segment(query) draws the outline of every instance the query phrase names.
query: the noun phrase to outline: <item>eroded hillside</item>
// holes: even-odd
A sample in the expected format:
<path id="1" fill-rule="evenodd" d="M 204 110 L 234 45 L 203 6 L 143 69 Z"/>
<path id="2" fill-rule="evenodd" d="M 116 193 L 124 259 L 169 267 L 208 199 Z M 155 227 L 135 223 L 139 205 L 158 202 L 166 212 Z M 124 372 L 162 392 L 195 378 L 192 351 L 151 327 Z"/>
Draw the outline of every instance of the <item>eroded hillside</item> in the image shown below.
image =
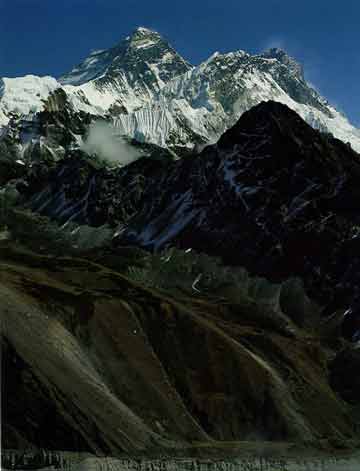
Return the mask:
<path id="1" fill-rule="evenodd" d="M 2 433 L 4 448 L 25 448 L 29 445 L 45 449 L 86 451 L 109 454 L 184 447 L 196 442 L 256 440 L 293 441 L 314 444 L 326 439 L 343 443 L 356 437 L 356 418 L 353 405 L 342 400 L 330 386 L 328 364 L 347 344 L 340 338 L 338 326 L 322 328 L 319 308 L 309 300 L 296 281 L 277 286 L 260 279 L 250 279 L 245 276 L 235 284 L 218 283 L 212 291 L 205 294 L 196 286 L 178 289 L 146 286 L 129 268 L 134 264 L 133 248 L 118 253 L 87 254 L 87 258 L 39 255 L 10 242 L 3 242 L 0 251 L 0 282 L 3 360 L 3 410 Z M 301 308 L 308 321 L 301 320 Z"/>

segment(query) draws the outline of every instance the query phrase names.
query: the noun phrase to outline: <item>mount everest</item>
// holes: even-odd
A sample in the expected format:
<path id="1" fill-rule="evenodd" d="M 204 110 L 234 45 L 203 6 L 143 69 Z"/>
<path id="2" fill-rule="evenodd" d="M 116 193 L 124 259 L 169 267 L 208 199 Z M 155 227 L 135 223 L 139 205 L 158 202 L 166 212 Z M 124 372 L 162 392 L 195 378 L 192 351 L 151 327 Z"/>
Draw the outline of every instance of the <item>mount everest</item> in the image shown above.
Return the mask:
<path id="1" fill-rule="evenodd" d="M 114 126 L 114 134 L 165 148 L 180 149 L 192 149 L 216 142 L 225 130 L 233 126 L 244 112 L 263 101 L 274 100 L 287 105 L 294 110 L 313 127 L 350 143 L 354 150 L 360 151 L 360 131 L 322 97 L 306 82 L 302 68 L 295 60 L 279 49 L 271 49 L 261 54 L 252 55 L 240 50 L 228 53 L 214 53 L 208 60 L 197 66 L 192 66 L 175 51 L 165 39 L 155 32 L 141 27 L 111 49 L 93 52 L 82 62 L 60 78 L 32 76 L 0 79 L 0 137 L 12 143 L 15 160 L 33 160 L 33 148 L 44 150 L 48 157 L 57 159 L 64 155 L 66 146 L 81 146 L 88 124 L 95 119 L 104 119 Z M 42 127 L 41 113 L 65 111 L 68 118 L 60 125 L 56 123 Z M 63 133 L 65 126 L 67 135 L 66 144 L 49 132 L 55 127 Z M 80 127 L 72 124 L 80 121 L 84 124 Z"/>

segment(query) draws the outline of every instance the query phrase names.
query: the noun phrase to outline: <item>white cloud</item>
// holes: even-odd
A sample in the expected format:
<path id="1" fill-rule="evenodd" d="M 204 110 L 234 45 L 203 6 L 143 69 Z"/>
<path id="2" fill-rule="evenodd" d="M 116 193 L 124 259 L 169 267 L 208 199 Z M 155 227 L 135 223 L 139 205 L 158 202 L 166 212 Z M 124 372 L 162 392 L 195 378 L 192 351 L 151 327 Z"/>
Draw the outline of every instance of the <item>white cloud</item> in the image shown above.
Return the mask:
<path id="1" fill-rule="evenodd" d="M 82 150 L 91 155 L 95 154 L 109 163 L 121 165 L 126 165 L 140 157 L 141 153 L 125 141 L 121 136 L 117 135 L 115 128 L 111 124 L 100 121 L 96 121 L 89 126 L 88 134 L 82 146 Z"/>

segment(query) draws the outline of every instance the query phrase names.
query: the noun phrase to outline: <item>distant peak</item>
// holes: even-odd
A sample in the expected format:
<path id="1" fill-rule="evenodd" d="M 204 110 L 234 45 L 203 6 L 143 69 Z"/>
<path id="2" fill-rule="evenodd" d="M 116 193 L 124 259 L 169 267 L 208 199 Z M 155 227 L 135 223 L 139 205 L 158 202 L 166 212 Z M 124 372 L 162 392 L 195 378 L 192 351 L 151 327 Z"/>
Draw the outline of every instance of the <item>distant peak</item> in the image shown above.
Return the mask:
<path id="1" fill-rule="evenodd" d="M 138 27 L 134 30 L 129 38 L 131 39 L 135 38 L 152 36 L 150 37 L 159 37 L 160 39 L 161 35 L 156 31 L 152 30 L 148 28 L 143 27 L 139 26 L 141 27 Z"/>
<path id="2" fill-rule="evenodd" d="M 286 51 L 282 49 L 277 47 L 273 47 L 264 51 L 261 55 L 261 56 L 265 58 L 276 59 L 283 63 L 287 64 L 291 61 L 297 63 L 293 58 L 288 55 Z"/>
<path id="3" fill-rule="evenodd" d="M 133 47 L 136 49 L 149 46 L 154 46 L 158 44 L 163 41 L 164 41 L 161 35 L 157 32 L 153 30 L 143 27 L 138 27 L 129 36 L 125 38 L 125 42 L 127 46 Z"/>
<path id="4" fill-rule="evenodd" d="M 143 34 L 154 33 L 158 33 L 155 31 L 145 27 L 140 26 L 138 27 L 137 27 L 135 31 Z"/>
<path id="5" fill-rule="evenodd" d="M 304 73 L 302 65 L 295 59 L 289 55 L 286 51 L 282 49 L 277 47 L 273 47 L 265 51 L 261 55 L 261 57 L 278 60 L 281 63 L 287 66 L 302 80 L 304 80 Z"/>
<path id="6" fill-rule="evenodd" d="M 261 102 L 244 113 L 233 127 L 226 131 L 221 137 L 218 142 L 218 146 L 221 148 L 231 147 L 240 140 L 242 140 L 244 133 L 250 135 L 258 131 L 262 133 L 270 133 L 273 137 L 278 134 L 282 138 L 286 135 L 291 136 L 294 129 L 303 129 L 308 136 L 313 136 L 315 132 L 297 113 L 286 105 L 272 100 Z"/>

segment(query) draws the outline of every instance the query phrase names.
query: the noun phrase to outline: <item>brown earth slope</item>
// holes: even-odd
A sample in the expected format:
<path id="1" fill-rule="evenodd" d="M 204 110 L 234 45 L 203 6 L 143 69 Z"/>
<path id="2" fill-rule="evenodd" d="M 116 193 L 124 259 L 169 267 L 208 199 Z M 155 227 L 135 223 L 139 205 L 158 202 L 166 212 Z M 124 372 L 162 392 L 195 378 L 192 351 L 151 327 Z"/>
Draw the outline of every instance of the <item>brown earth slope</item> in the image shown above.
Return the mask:
<path id="1" fill-rule="evenodd" d="M 49 449 L 86 451 L 111 454 L 180 446 L 195 442 L 254 440 L 307 441 L 354 438 L 355 434 L 350 407 L 337 397 L 329 384 L 327 365 L 330 352 L 322 346 L 315 326 L 299 328 L 292 320 L 264 303 L 258 303 L 245 295 L 232 302 L 221 298 L 210 300 L 197 296 L 176 296 L 145 288 L 127 278 L 112 268 L 80 258 L 42 256 L 8 245 L 0 247 L 0 309 L 2 328 L 2 413 L 3 448 L 20 448 L 30 445 Z"/>

